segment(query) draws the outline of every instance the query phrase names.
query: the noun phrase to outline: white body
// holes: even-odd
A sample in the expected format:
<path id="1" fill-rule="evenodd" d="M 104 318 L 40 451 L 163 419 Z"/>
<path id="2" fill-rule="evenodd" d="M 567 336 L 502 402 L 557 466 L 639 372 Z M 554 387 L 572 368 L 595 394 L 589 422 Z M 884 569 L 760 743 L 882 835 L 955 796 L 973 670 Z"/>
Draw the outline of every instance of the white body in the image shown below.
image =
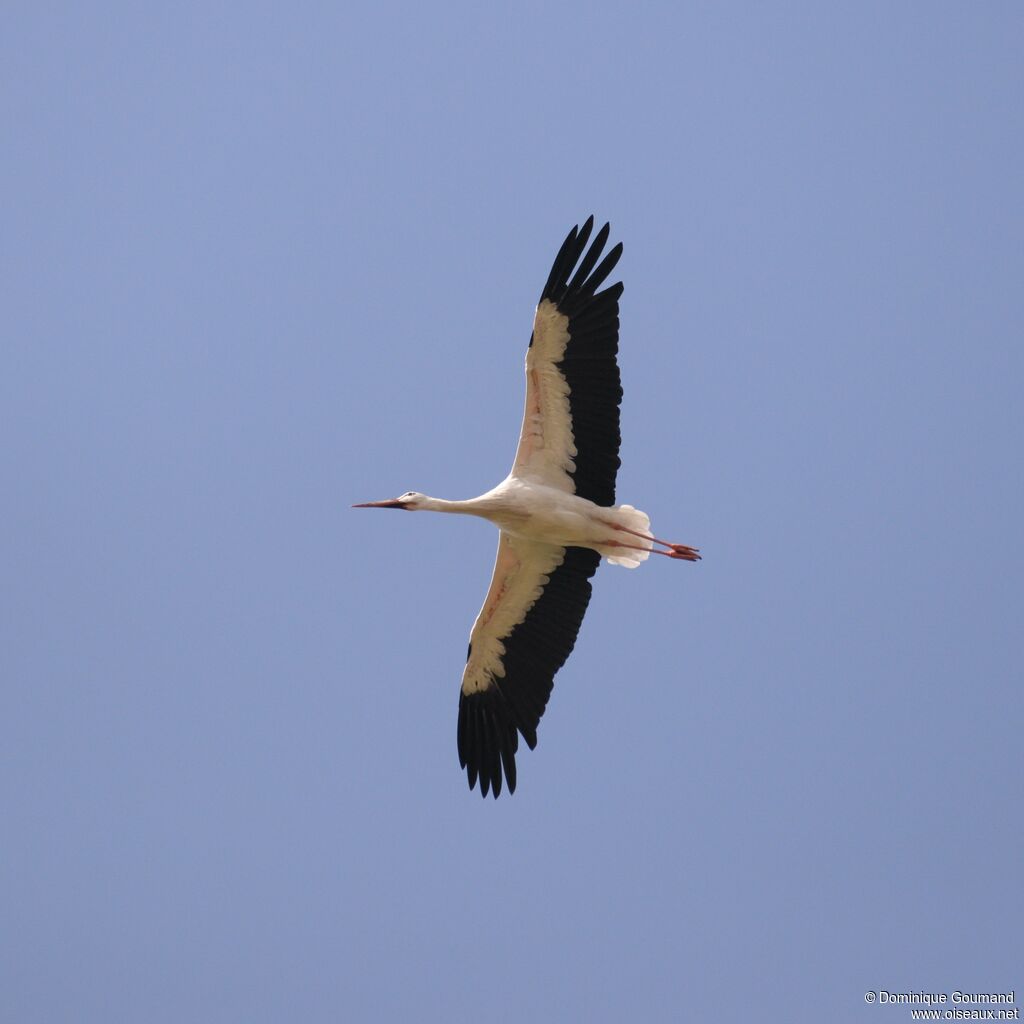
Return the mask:
<path id="1" fill-rule="evenodd" d="M 494 488 L 473 500 L 453 502 L 424 497 L 409 507 L 483 516 L 510 536 L 546 545 L 587 547 L 598 551 L 612 563 L 633 569 L 649 557 L 650 546 L 643 538 L 623 534 L 616 526 L 649 535 L 650 517 L 629 505 L 601 506 L 576 494 L 571 475 L 577 453 L 570 408 L 568 383 L 559 368 L 570 337 L 568 319 L 550 300 L 542 300 L 536 311 L 531 345 L 526 356 L 526 399 L 518 449 L 509 476 Z M 623 547 L 624 539 L 636 547 Z"/>
<path id="2" fill-rule="evenodd" d="M 641 539 L 627 535 L 627 539 L 638 547 L 612 546 L 612 542 L 621 542 L 624 538 L 617 526 L 644 533 L 649 532 L 649 516 L 629 505 L 601 507 L 586 499 L 532 479 L 511 475 L 493 489 L 476 498 L 464 501 L 450 501 L 424 497 L 415 506 L 420 509 L 478 516 L 489 520 L 511 536 L 548 545 L 587 547 L 598 551 L 611 563 L 634 568 L 649 557 L 650 546 Z"/>

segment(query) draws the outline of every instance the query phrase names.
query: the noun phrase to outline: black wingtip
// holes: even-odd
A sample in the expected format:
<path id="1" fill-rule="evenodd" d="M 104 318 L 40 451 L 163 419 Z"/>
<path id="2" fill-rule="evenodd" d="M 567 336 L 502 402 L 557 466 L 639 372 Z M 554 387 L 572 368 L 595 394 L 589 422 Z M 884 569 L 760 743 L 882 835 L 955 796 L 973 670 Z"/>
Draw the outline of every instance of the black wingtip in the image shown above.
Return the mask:
<path id="1" fill-rule="evenodd" d="M 588 250 L 587 245 L 594 223 L 594 218 L 591 214 L 580 229 L 579 224 L 570 231 L 557 254 L 541 295 L 540 301 L 547 299 L 556 304 L 562 312 L 569 314 L 594 296 L 600 286 L 615 267 L 623 251 L 622 243 L 617 243 L 604 258 L 595 271 L 594 267 L 601 255 L 610 233 L 610 222 L 606 222 L 598 232 Z"/>
<path id="2" fill-rule="evenodd" d="M 606 223 L 599 231 L 590 248 L 579 265 L 573 278 L 567 286 L 567 291 L 571 293 L 581 287 L 592 270 L 606 243 L 610 232 L 610 223 Z"/>
<path id="3" fill-rule="evenodd" d="M 468 695 L 460 693 L 458 724 L 458 746 L 460 765 L 466 770 L 468 783 L 471 791 L 479 781 L 481 796 L 485 798 L 490 794 L 496 799 L 501 794 L 503 783 L 510 794 L 515 791 L 516 783 L 515 755 L 518 747 L 517 728 L 510 718 L 499 693 L 492 689 Z"/>
<path id="4" fill-rule="evenodd" d="M 594 217 L 592 213 L 584 223 L 582 228 L 579 232 L 578 239 L 578 247 L 582 250 L 585 246 L 593 228 L 594 222 Z"/>
<path id="5" fill-rule="evenodd" d="M 568 255 L 572 250 L 576 241 L 579 229 L 577 224 L 570 230 L 560 248 L 553 263 L 549 276 L 542 291 L 540 301 L 547 297 L 554 289 L 568 259 Z"/>

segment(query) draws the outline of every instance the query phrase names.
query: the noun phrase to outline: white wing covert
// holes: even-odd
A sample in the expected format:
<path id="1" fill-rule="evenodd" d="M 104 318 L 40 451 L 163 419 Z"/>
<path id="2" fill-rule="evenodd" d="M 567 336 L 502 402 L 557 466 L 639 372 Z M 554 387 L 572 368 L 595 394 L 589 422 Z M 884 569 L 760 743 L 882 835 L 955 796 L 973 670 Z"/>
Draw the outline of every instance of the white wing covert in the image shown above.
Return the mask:
<path id="1" fill-rule="evenodd" d="M 591 593 L 591 580 L 601 556 L 590 549 L 549 545 L 528 541 L 502 532 L 490 589 L 472 631 L 459 700 L 458 741 L 460 764 L 467 769 L 470 789 L 479 777 L 482 796 L 500 795 L 503 770 L 509 792 L 514 792 L 516 783 L 515 755 L 520 732 L 531 749 L 537 744 L 536 729 L 552 692 L 554 675 L 572 652 Z"/>
<path id="2" fill-rule="evenodd" d="M 512 474 L 531 478 L 607 507 L 614 504 L 616 474 L 619 466 L 621 382 L 616 358 L 618 346 L 618 301 L 623 289 L 622 282 L 596 292 L 617 264 L 622 252 L 621 242 L 613 247 L 594 270 L 611 230 L 607 223 L 599 232 L 581 261 L 594 222 L 591 216 L 581 229 L 574 228 L 563 243 L 540 297 L 526 359 L 526 400 L 521 434 Z"/>

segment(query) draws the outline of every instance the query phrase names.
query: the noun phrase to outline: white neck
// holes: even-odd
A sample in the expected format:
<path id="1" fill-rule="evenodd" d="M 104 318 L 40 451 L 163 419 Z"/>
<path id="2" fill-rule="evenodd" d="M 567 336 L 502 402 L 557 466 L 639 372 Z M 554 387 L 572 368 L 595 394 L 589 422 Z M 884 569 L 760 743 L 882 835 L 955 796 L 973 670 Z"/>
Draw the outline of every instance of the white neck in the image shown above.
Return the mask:
<path id="1" fill-rule="evenodd" d="M 481 505 L 479 499 L 459 500 L 452 501 L 428 496 L 424 496 L 418 510 L 424 510 L 447 513 L 484 516 L 485 512 Z"/>

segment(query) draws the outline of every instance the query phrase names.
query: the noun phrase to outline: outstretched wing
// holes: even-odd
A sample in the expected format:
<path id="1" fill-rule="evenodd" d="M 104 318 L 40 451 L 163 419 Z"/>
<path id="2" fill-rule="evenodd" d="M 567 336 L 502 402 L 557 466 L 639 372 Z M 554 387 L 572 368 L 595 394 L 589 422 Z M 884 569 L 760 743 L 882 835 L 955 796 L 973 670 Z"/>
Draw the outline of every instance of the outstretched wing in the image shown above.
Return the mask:
<path id="1" fill-rule="evenodd" d="M 537 744 L 536 730 L 552 690 L 554 675 L 571 653 L 591 594 L 591 580 L 601 556 L 589 549 L 542 544 L 513 537 L 502 531 L 491 585 L 473 628 L 460 694 L 458 724 L 458 747 L 461 766 L 466 768 L 471 790 L 479 777 L 482 796 L 500 795 L 503 773 L 510 793 L 516 786 L 515 756 L 520 732 L 531 749 Z"/>
<path id="2" fill-rule="evenodd" d="M 620 242 L 597 265 L 611 228 L 606 223 L 583 256 L 594 223 L 591 216 L 581 228 L 573 227 L 559 251 L 539 301 L 526 360 L 527 395 L 521 434 L 512 473 L 584 497 L 603 507 L 614 505 L 616 476 L 619 465 L 621 382 L 616 358 L 618 346 L 618 301 L 623 289 L 621 282 L 597 291 L 615 267 L 623 250 Z"/>

